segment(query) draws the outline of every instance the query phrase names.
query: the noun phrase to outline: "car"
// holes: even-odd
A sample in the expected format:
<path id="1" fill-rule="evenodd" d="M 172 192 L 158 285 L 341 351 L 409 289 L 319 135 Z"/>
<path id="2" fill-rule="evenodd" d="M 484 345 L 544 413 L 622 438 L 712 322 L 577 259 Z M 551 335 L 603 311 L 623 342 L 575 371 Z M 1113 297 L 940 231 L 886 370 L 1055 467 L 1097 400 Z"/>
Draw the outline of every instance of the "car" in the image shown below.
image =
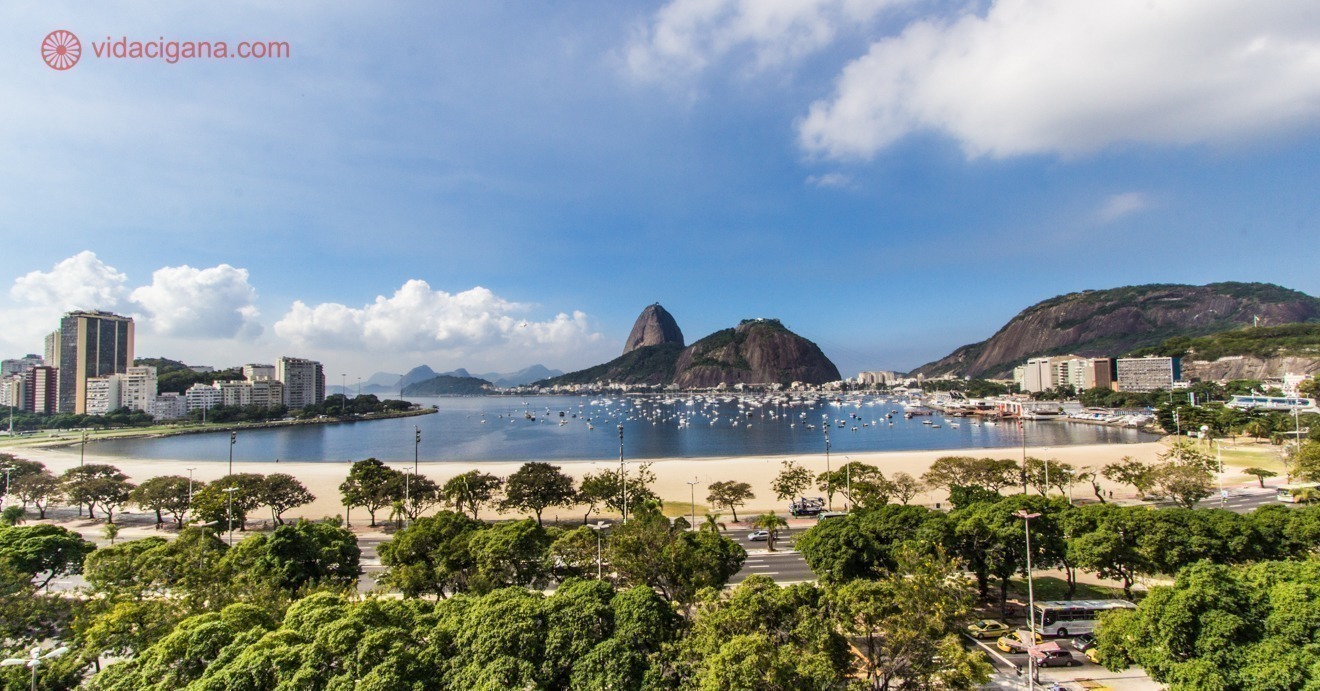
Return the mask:
<path id="1" fill-rule="evenodd" d="M 1007 625 L 997 620 L 989 619 L 983 619 L 966 626 L 966 632 L 974 638 L 980 639 L 995 638 L 1006 634 L 1012 629 Z"/>
<path id="2" fill-rule="evenodd" d="M 1095 664 L 1101 664 L 1099 652 L 1098 648 L 1093 646 L 1093 647 L 1087 649 L 1084 654 L 1088 660 Z"/>
<path id="3" fill-rule="evenodd" d="M 1085 633 L 1077 636 L 1072 639 L 1073 647 L 1079 652 L 1085 652 L 1090 649 L 1095 647 L 1096 643 L 1095 635 L 1091 633 Z"/>
<path id="4" fill-rule="evenodd" d="M 1026 630 L 1020 630 L 1008 635 L 1001 636 L 997 641 L 996 645 L 1001 651 L 1011 653 L 1021 653 L 1026 652 L 1026 647 L 1019 637 L 1020 634 L 1024 634 Z M 1033 634 L 1035 644 L 1040 644 L 1043 640 L 1040 634 Z"/>
<path id="5" fill-rule="evenodd" d="M 1055 643 L 1049 643 L 1036 646 L 1030 653 L 1033 662 L 1036 667 L 1065 667 L 1079 664 L 1074 658 L 1071 652 L 1061 648 Z"/>
<path id="6" fill-rule="evenodd" d="M 750 533 L 747 539 L 750 541 L 767 541 L 769 538 L 769 532 L 765 530 L 755 530 Z"/>

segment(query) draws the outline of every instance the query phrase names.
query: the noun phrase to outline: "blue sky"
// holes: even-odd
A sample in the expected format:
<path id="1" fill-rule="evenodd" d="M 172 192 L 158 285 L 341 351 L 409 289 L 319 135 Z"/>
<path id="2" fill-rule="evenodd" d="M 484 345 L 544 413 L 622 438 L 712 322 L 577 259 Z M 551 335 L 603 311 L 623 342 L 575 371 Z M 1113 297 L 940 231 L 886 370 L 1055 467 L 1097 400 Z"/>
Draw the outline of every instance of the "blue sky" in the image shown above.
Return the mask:
<path id="1" fill-rule="evenodd" d="M 843 370 L 908 369 L 989 335 L 1022 308 L 1060 292 L 1151 282 L 1267 281 L 1318 294 L 1320 6 L 1313 2 L 1160 1 L 672 0 L 667 2 L 267 3 L 52 2 L 0 8 L 0 321 L 4 357 L 37 350 L 63 309 L 104 308 L 137 315 L 139 354 L 221 366 L 291 354 L 323 359 L 330 373 L 362 376 L 420 365 L 508 371 L 536 363 L 571 370 L 613 358 L 639 310 L 658 300 L 674 314 L 690 341 L 748 317 L 774 316 L 821 345 Z M 120 60 L 95 57 L 92 44 L 106 40 L 287 40 L 292 56 L 278 60 Z M 84 55 L 69 71 L 54 71 L 41 60 L 41 40 L 56 28 L 78 35 Z"/>

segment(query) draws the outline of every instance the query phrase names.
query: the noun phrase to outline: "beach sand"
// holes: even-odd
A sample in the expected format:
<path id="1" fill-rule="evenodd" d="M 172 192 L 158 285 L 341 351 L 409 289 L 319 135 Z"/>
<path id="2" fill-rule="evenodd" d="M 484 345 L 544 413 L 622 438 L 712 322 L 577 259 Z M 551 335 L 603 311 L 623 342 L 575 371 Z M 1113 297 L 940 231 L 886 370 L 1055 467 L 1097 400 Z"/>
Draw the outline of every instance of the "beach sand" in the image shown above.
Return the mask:
<path id="1" fill-rule="evenodd" d="M 786 512 L 786 503 L 775 498 L 770 486 L 785 460 L 793 460 L 817 473 L 825 470 L 826 460 L 824 453 L 812 455 L 783 455 L 720 458 L 628 460 L 629 467 L 635 469 L 638 463 L 649 463 L 656 478 L 653 488 L 670 509 L 689 507 L 690 481 L 698 482 L 695 488 L 698 517 L 704 512 L 706 486 L 713 481 L 730 480 L 748 482 L 756 497 L 738 510 L 739 518 L 767 511 Z M 289 515 L 312 518 L 344 514 L 337 489 L 347 475 L 349 464 L 332 462 L 234 462 L 234 472 L 287 473 L 299 479 L 318 498 L 312 503 L 291 511 Z M 919 479 L 937 457 L 959 455 L 1022 460 L 1021 448 L 972 449 L 831 454 L 829 461 L 835 469 L 850 460 L 876 465 L 887 477 L 902 470 Z M 1027 454 L 1068 463 L 1079 469 L 1095 468 L 1129 456 L 1151 463 L 1169 447 L 1164 441 L 1132 444 L 1084 445 L 1027 449 Z M 196 479 L 209 482 L 227 474 L 226 460 L 212 462 L 129 459 L 96 455 L 92 444 L 85 459 L 89 463 L 108 463 L 117 466 L 136 483 L 157 475 L 188 475 L 190 466 Z M 441 484 L 453 476 L 475 469 L 507 478 L 522 462 L 421 462 L 418 472 Z M 43 462 L 56 475 L 80 462 L 76 451 L 53 449 L 15 449 L 17 456 Z M 617 468 L 618 461 L 554 461 L 573 478 L 608 468 Z M 582 520 L 578 508 L 553 508 L 546 511 L 545 519 Z M 920 494 L 912 502 L 929 505 L 947 501 L 945 494 L 937 490 Z M 1075 485 L 1073 492 L 1077 499 L 1094 497 L 1089 483 Z M 1106 485 L 1117 497 L 1131 495 L 1132 488 Z M 403 471 L 413 466 L 411 460 L 387 462 L 393 467 Z M 1231 474 L 1225 481 L 1239 485 L 1252 478 Z M 366 514 L 360 508 L 350 514 L 353 519 Z M 835 494 L 836 508 L 841 508 L 842 498 Z M 501 517 L 492 510 L 487 518 Z"/>

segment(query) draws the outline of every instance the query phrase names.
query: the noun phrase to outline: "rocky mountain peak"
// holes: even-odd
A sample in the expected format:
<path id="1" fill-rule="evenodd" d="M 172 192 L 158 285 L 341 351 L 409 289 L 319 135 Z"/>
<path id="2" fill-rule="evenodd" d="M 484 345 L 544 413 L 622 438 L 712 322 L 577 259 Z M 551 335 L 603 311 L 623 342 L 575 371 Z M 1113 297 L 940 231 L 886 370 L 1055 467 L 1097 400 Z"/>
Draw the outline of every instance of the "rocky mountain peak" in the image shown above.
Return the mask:
<path id="1" fill-rule="evenodd" d="M 643 347 L 666 344 L 676 344 L 680 347 L 684 345 L 684 336 L 672 315 L 657 302 L 646 307 L 636 320 L 625 344 L 623 355 Z"/>

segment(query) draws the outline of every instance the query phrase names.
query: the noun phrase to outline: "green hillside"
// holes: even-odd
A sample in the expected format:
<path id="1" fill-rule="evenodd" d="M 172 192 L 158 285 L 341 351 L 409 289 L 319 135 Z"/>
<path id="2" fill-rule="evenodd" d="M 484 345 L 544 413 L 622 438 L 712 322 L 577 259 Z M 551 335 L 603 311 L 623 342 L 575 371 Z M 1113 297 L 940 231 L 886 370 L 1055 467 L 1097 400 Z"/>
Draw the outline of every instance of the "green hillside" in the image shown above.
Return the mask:
<path id="1" fill-rule="evenodd" d="M 1320 323 L 1311 322 L 1268 327 L 1238 329 L 1195 338 L 1181 337 L 1170 338 L 1157 346 L 1138 349 L 1131 352 L 1130 356 L 1158 355 L 1184 357 L 1192 355 L 1201 360 L 1213 360 L 1226 356 L 1253 356 L 1264 358 L 1289 356 L 1320 357 Z"/>

